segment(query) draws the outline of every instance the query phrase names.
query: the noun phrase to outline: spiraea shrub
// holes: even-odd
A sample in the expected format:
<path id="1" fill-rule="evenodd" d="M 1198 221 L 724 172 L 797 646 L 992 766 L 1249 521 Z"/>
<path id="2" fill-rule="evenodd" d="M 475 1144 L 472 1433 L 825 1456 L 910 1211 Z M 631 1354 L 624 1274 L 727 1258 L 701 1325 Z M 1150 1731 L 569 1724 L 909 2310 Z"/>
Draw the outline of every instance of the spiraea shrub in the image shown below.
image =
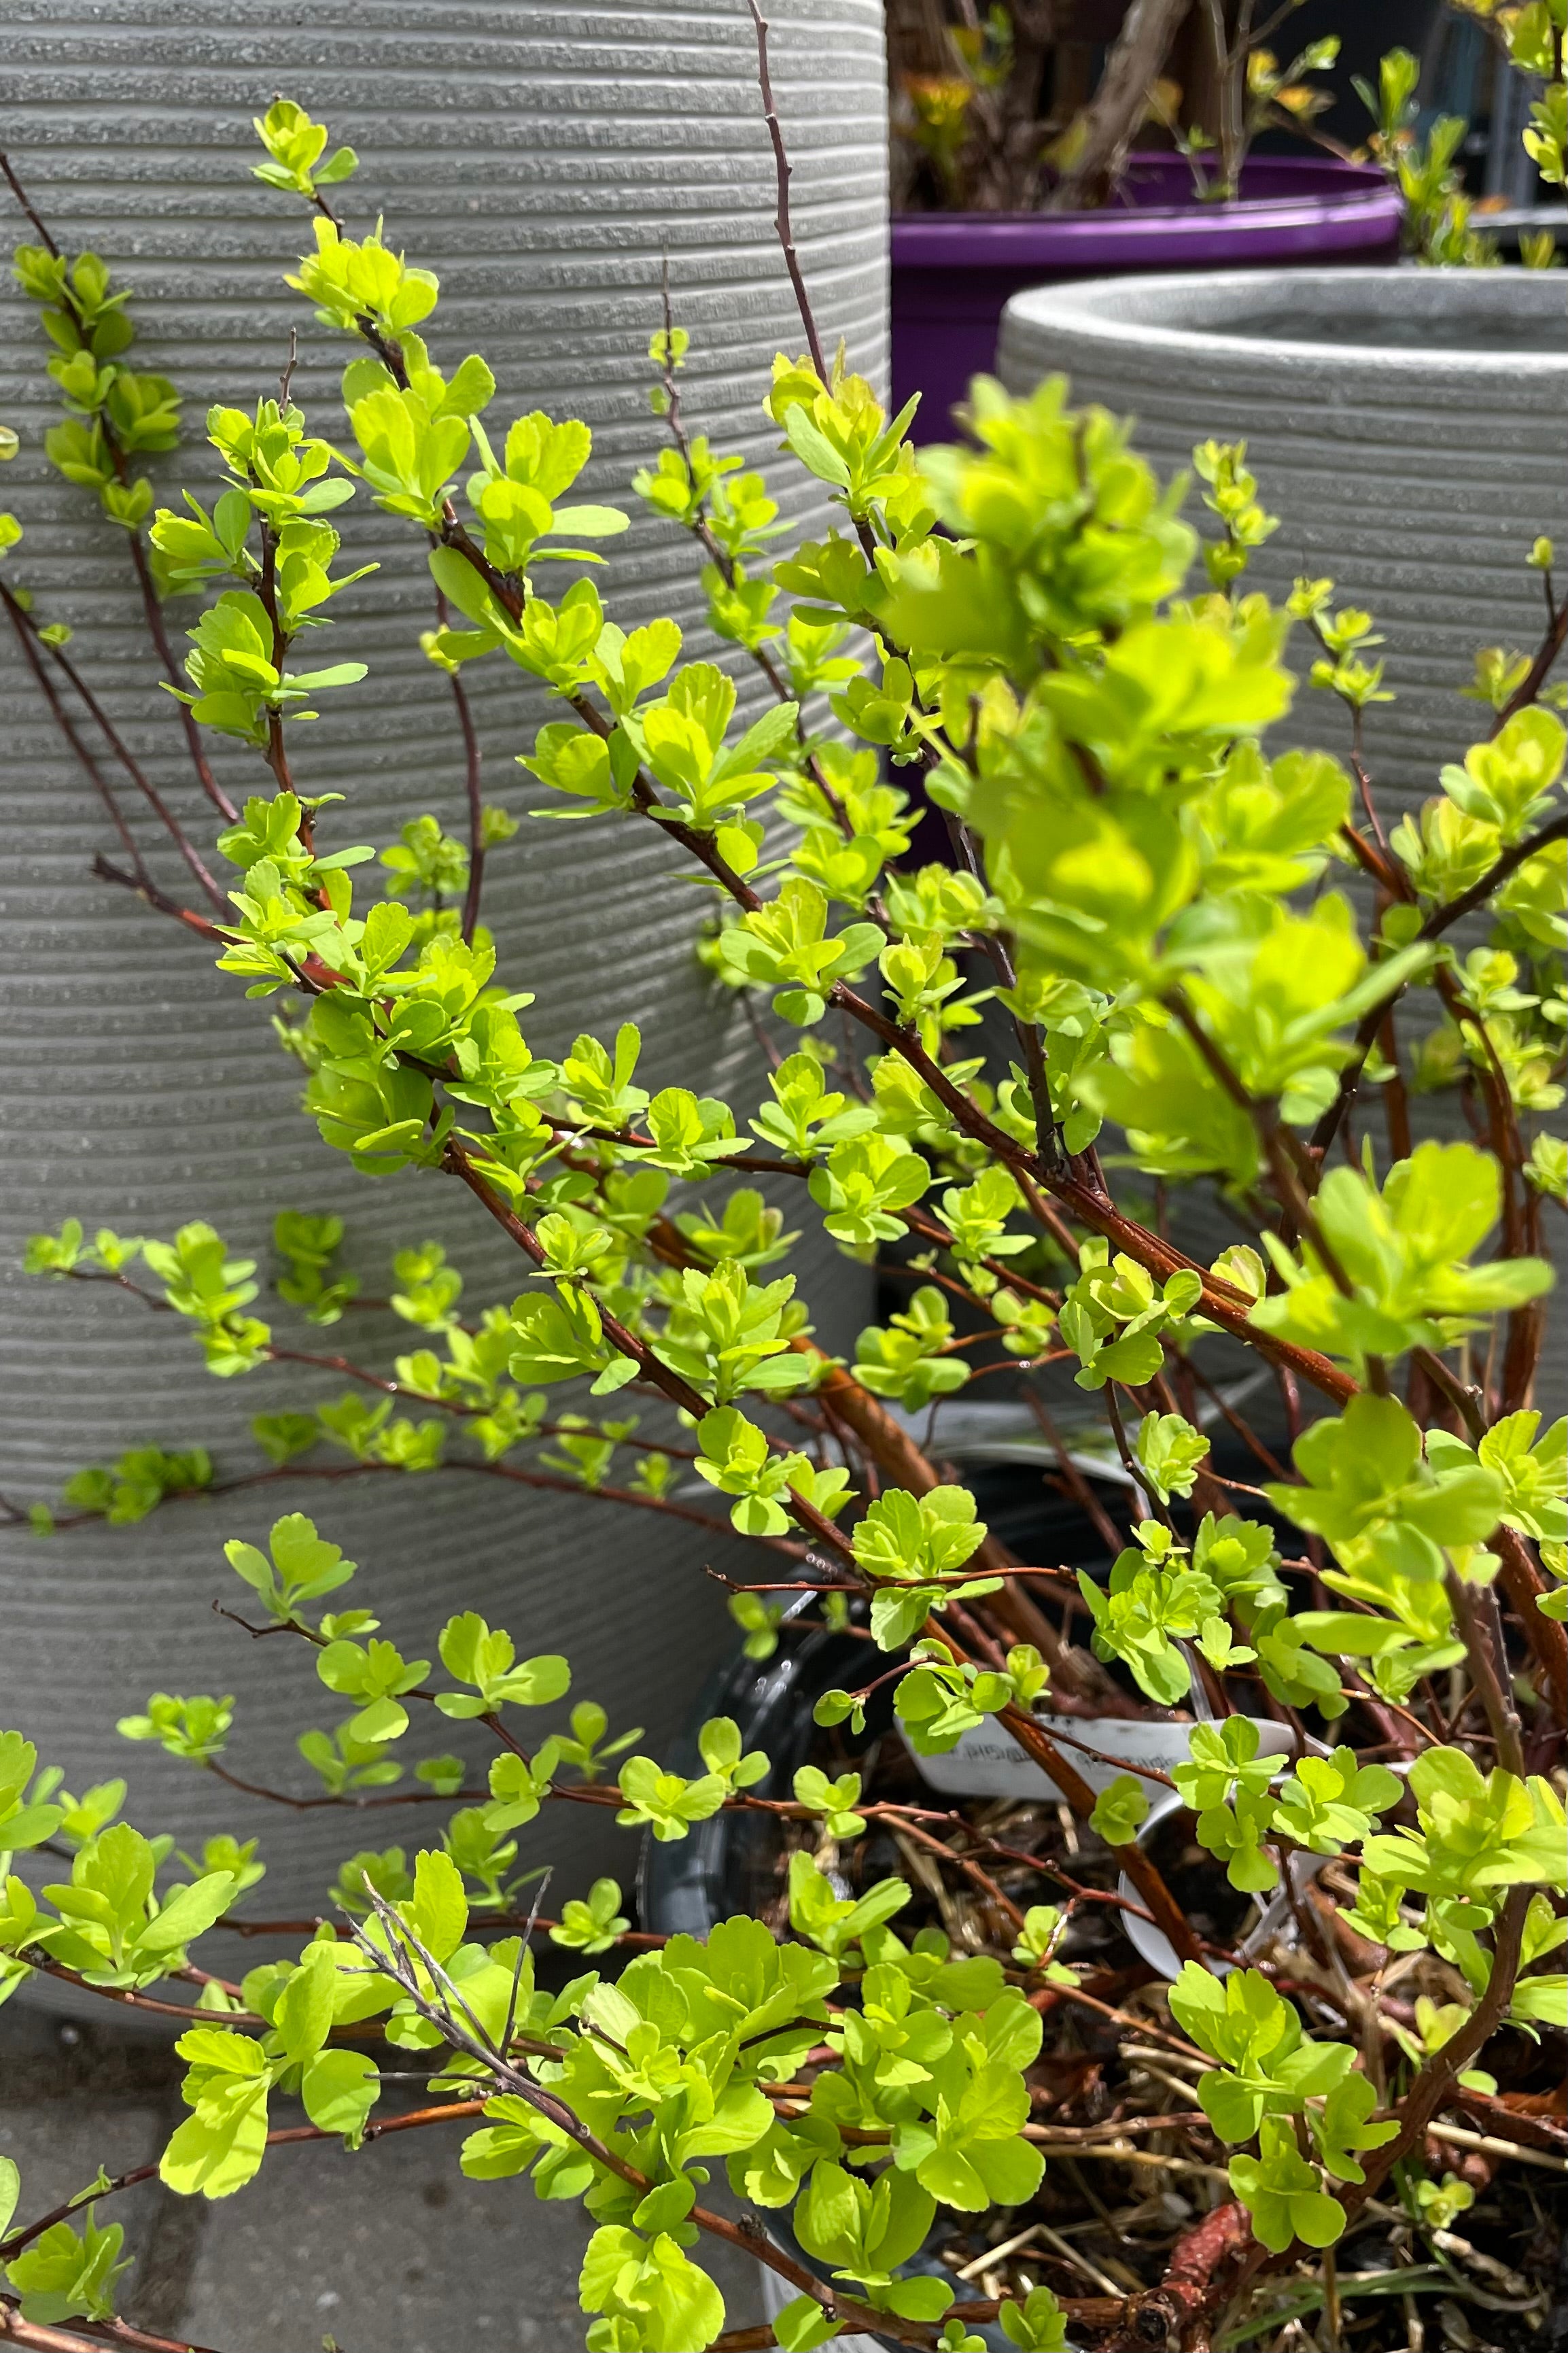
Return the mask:
<path id="1" fill-rule="evenodd" d="M 942 2348 L 1489 2341 L 1500 2312 L 1540 2315 L 1563 2162 L 1564 1428 L 1533 1402 L 1568 1151 L 1543 1123 L 1562 1101 L 1565 595 L 1550 522 L 1519 555 L 1542 587 L 1535 646 L 1481 648 L 1452 756 L 1419 812 L 1386 827 L 1378 805 L 1375 618 L 1353 584 L 1302 579 L 1283 609 L 1247 585 L 1248 554 L 1272 529 L 1243 448 L 1194 452 L 1195 482 L 1161 483 L 1115 417 L 976 382 L 959 439 L 918 456 L 843 354 L 782 355 L 765 392 L 784 467 L 801 466 L 837 502 L 821 539 L 784 544 L 769 483 L 710 446 L 682 406 L 681 327 L 654 320 L 647 464 L 630 488 L 694 540 L 715 644 L 615 620 L 614 541 L 626 518 L 578 496 L 588 428 L 500 411 L 484 357 L 444 336 L 436 279 L 348 209 L 354 157 L 285 100 L 260 122 L 260 176 L 311 216 L 289 280 L 347 352 L 341 414 L 237 387 L 205 421 L 225 486 L 211 504 L 154 486 L 185 427 L 175 385 L 138 370 L 126 289 L 37 220 L 16 259 L 63 402 L 52 460 L 124 534 L 155 639 L 176 650 L 170 746 L 192 773 L 153 803 L 133 759 L 100 867 L 243 988 L 299 1059 L 305 1114 L 409 1203 L 390 1304 L 409 1328 L 406 1353 L 367 1362 L 353 1338 L 365 1274 L 341 1263 L 342 1224 L 278 1208 L 273 1295 L 204 1223 L 168 1236 L 88 1235 L 68 1218 L 29 1266 L 68 1286 L 110 1283 L 174 1314 L 225 1380 L 279 1359 L 298 1369 L 298 1403 L 257 1418 L 254 1463 L 213 1461 L 173 1433 L 15 1500 L 68 1576 L 70 1528 L 129 1521 L 264 1477 L 469 1474 L 580 1492 L 584 1511 L 673 1514 L 690 1526 L 691 1575 L 736 1530 L 753 1567 L 729 1606 L 757 1662 L 825 1625 L 860 1662 L 816 1700 L 817 1760 L 786 1777 L 718 1716 L 700 1729 L 699 1771 L 645 1753 L 544 1654 L 471 1612 L 385 1628 L 331 1532 L 282 1509 L 267 1549 L 228 1545 L 213 1589 L 321 1693 L 321 1725 L 268 1768 L 240 1743 L 233 1702 L 157 1692 L 120 1729 L 242 1789 L 343 1810 L 343 1866 L 289 1957 L 241 1971 L 235 1928 L 266 1922 L 264 1839 L 213 1839 L 198 1856 L 134 1825 L 121 1782 L 73 1795 L 19 1731 L 0 1740 L 4 1989 L 38 1974 L 176 2017 L 187 2112 L 161 2158 L 173 2189 L 240 2194 L 302 2131 L 363 2152 L 342 2168 L 346 2200 L 376 2165 L 370 2142 L 395 2125 L 449 2144 L 476 2180 L 583 2203 L 594 2223 L 580 2285 L 595 2353 L 802 2348 L 855 2332 Z M 526 967 L 500 967 L 483 919 L 487 859 L 522 857 L 535 819 L 662 830 L 713 988 L 742 995 L 760 1039 L 755 1095 L 728 1101 L 661 1083 L 630 1024 L 553 1060 L 530 1044 Z M 375 685 L 330 651 L 333 612 L 353 601 L 367 506 L 404 519 L 411 564 L 429 566 L 429 688 L 467 719 L 465 680 L 511 666 L 555 714 L 510 746 L 520 789 L 432 812 L 379 848 L 313 788 L 306 721 Z M 776 1841 L 773 1915 L 716 1922 L 705 1939 L 637 1924 L 614 1880 L 543 1891 L 527 1833 L 546 1807 L 610 1808 L 635 1840 L 744 1814 Z M 164 2342 L 117 2318 L 116 2152 L 68 2211 L 37 2215 L 1 2160 L 0 2331 L 51 2348 Z M 943 1455 L 943 1413 L 987 1393 L 1034 1402 L 1045 1461 L 1093 1518 L 1110 1566 L 1018 1557 Z M 788 1202 L 856 1260 L 884 1252 L 898 1296 L 850 1357 L 814 1341 Z M 113 733 L 92 689 L 89 650 L 26 589 L 14 519 L 0 597 L 39 687 L 100 762 Z M 515 1295 L 467 1300 L 418 1202 L 444 1177 L 517 1250 Z M 916 1778 L 989 1730 L 1062 1802 L 1007 1808 L 946 1798 Z M 1563 176 L 1561 0 L 1534 0 L 1510 37 L 1545 78 L 1530 137 Z M 773 2275 L 776 2316 L 731 2313 L 700 2260 L 705 2235 L 749 2249 Z M 1342 755 L 1290 748 L 1293 697 L 1335 697 Z M 416 1852 L 374 1847 L 373 1807 L 413 1796 L 433 1826 Z M 204 747 L 214 734 L 250 748 L 256 786 L 224 799 Z M 772 691 L 743 726 L 731 672 L 753 664 Z M 1169 1983 L 1128 1945 L 1123 1924 L 1159 1929 Z M 489 1761 L 442 1748 L 443 1722 L 479 1729 Z"/>

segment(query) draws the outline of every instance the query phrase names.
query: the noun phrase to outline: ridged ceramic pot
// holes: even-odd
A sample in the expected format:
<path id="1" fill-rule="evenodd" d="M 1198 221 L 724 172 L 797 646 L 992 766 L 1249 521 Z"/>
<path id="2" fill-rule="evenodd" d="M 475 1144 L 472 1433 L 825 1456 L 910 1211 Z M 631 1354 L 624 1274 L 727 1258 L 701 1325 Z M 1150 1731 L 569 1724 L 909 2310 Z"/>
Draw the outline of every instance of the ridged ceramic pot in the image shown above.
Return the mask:
<path id="1" fill-rule="evenodd" d="M 1568 332 L 1562 290 L 1548 274 L 1517 269 L 1303 269 L 1131 279 L 1044 289 L 1013 298 L 1005 314 L 998 372 L 1015 393 L 1065 372 L 1075 403 L 1097 402 L 1135 419 L 1134 444 L 1166 476 L 1189 466 L 1194 443 L 1245 439 L 1262 501 L 1281 526 L 1253 557 L 1247 575 L 1279 601 L 1299 575 L 1334 579 L 1337 603 L 1371 610 L 1386 642 L 1374 649 L 1396 698 L 1365 712 L 1365 757 L 1386 826 L 1436 795 L 1439 768 L 1488 732 L 1489 709 L 1461 696 L 1483 645 L 1534 652 L 1545 623 L 1540 575 L 1524 563 L 1538 534 L 1568 536 Z M 1338 699 L 1302 684 L 1277 738 L 1347 753 L 1349 723 Z M 1553 1416 L 1568 1400 L 1564 1325 L 1555 1318 L 1533 1401 Z M 1457 1096 L 1443 1096 L 1429 1112 L 1452 1134 L 1468 1134 Z M 1311 653 L 1298 629 L 1291 659 L 1304 670 Z"/>
<path id="2" fill-rule="evenodd" d="M 1384 806 L 1397 813 L 1436 792 L 1437 767 L 1484 730 L 1485 712 L 1458 698 L 1482 644 L 1533 650 L 1544 622 L 1540 576 L 1524 564 L 1536 535 L 1568 532 L 1568 343 L 1562 291 L 1544 272 L 1397 269 L 1259 271 L 1124 279 L 1042 289 L 1013 298 L 1005 315 L 998 369 L 1015 392 L 1065 372 L 1075 403 L 1097 402 L 1135 419 L 1134 445 L 1166 475 L 1189 466 L 1195 442 L 1245 439 L 1263 504 L 1282 520 L 1247 575 L 1278 599 L 1299 574 L 1334 578 L 1337 601 L 1371 610 L 1386 641 L 1377 651 L 1397 699 L 1366 712 L 1366 755 Z M 1334 698 L 1302 688 L 1286 726 L 1292 740 L 1347 748 L 1345 712 Z"/>
<path id="3" fill-rule="evenodd" d="M 215 396 L 247 405 L 275 385 L 292 325 L 300 331 L 295 390 L 320 431 L 341 431 L 336 380 L 349 352 L 281 282 L 310 234 L 303 209 L 254 182 L 251 120 L 281 90 L 360 150 L 362 172 L 338 196 L 353 227 L 386 214 L 386 235 L 443 280 L 431 348 L 447 364 L 479 347 L 500 378 L 491 422 L 538 408 L 585 417 L 595 436 L 585 495 L 630 506 L 629 475 L 659 447 L 646 387 L 666 257 L 677 314 L 694 337 L 685 394 L 689 425 L 773 470 L 792 523 L 826 520 L 759 407 L 774 351 L 802 340 L 773 232 L 774 172 L 757 95 L 752 27 L 741 0 L 573 8 L 531 0 L 363 0 L 355 7 L 112 0 L 65 20 L 51 0 L 13 0 L 0 139 L 64 245 L 100 249 L 134 287 L 141 364 L 165 368 L 186 394 L 184 449 L 153 467 L 162 499 L 215 478 L 199 420 Z M 27 1233 L 66 1217 L 158 1235 L 201 1216 L 266 1264 L 275 1208 L 340 1211 L 368 1292 L 384 1292 L 390 1250 L 434 1235 L 468 1273 L 472 1305 L 521 1289 L 519 1261 L 468 1198 L 436 1176 L 361 1180 L 298 1113 L 299 1071 L 274 1046 L 267 1017 L 186 934 L 89 876 L 109 828 L 7 644 L 1 649 L 0 970 L 4 972 L 0 1490 L 25 1501 L 133 1443 L 198 1441 L 237 1466 L 251 1414 L 342 1383 L 267 1372 L 219 1385 L 179 1327 L 110 1293 L 24 1282 L 17 1266 Z M 718 1554 L 697 1529 L 458 1475 L 278 1488 L 167 1509 L 141 1526 L 37 1538 L 0 1531 L 3 1710 L 68 1769 L 68 1786 L 129 1771 L 142 1823 L 264 1835 L 269 1915 L 319 1903 L 321 1868 L 359 1844 L 409 1841 L 429 1815 L 279 1815 L 115 1737 L 113 1720 L 155 1688 L 238 1694 L 237 1771 L 302 1789 L 295 1735 L 345 1713 L 298 1659 L 223 1626 L 207 1603 L 239 1595 L 220 1545 L 304 1507 L 358 1559 L 388 1630 L 422 1653 L 448 1609 L 474 1606 L 531 1650 L 568 1649 L 578 1683 L 658 1749 L 733 1631 L 701 1562 Z M 690 954 L 704 894 L 655 884 L 683 864 L 650 828 L 532 824 L 490 860 L 484 904 L 509 981 L 538 993 L 526 1029 L 539 1051 L 638 1019 L 654 1079 L 757 1097 L 761 1064 L 734 1000 L 709 989 Z M 772 11 L 773 79 L 795 163 L 795 229 L 826 341 L 880 379 L 886 340 L 885 104 L 879 0 L 780 0 Z M 310 787 L 347 792 L 346 839 L 384 842 L 426 808 L 460 828 L 463 765 L 448 693 L 416 649 L 432 596 L 416 538 L 359 501 L 342 519 L 355 561 L 382 560 L 333 637 L 331 659 L 364 658 L 371 678 L 329 708 L 302 754 Z M 169 702 L 153 689 L 124 542 L 42 463 L 44 348 L 34 316 L 5 291 L 0 413 L 25 438 L 4 487 L 27 533 L 7 573 L 79 631 L 73 652 L 184 817 L 209 839 Z M 671 611 L 695 629 L 700 601 L 685 535 L 639 516 L 600 580 L 625 627 Z M 470 671 L 490 797 L 519 812 L 545 796 L 512 762 L 550 712 L 517 671 Z M 808 1231 L 792 1261 L 832 1343 L 851 1335 L 869 1306 L 868 1278 Z M 530 1860 L 563 1861 L 572 1887 L 624 1857 L 600 1815 L 560 1808 L 526 1835 Z M 353 1319 L 354 1352 L 385 1354 L 394 1328 Z M 266 777 L 226 754 L 217 764 L 230 790 L 259 789 Z M 435 1718 L 423 1753 L 451 1745 Z"/>

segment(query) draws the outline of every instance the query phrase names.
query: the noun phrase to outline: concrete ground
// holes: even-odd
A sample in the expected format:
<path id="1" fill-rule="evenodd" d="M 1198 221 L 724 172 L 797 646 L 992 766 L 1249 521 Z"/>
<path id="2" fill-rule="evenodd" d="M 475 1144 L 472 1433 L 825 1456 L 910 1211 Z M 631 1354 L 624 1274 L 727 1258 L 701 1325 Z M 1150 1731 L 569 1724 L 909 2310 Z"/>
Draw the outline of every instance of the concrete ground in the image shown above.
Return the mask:
<path id="1" fill-rule="evenodd" d="M 457 2169 L 462 2124 L 390 2136 L 350 2158 L 337 2144 L 307 2144 L 273 2150 L 256 2181 L 229 2200 L 177 2198 L 153 2179 L 115 2195 L 100 2209 L 100 2221 L 120 2221 L 135 2266 L 121 2284 L 121 2312 L 142 2328 L 222 2353 L 581 2353 L 585 2326 L 575 2288 L 588 2228 L 577 2207 L 537 2201 L 527 2181 L 468 2182 Z M 23 2172 L 19 2221 L 35 2216 L 83 2189 L 101 2165 L 110 2177 L 154 2160 L 184 2111 L 177 2089 L 183 2066 L 167 2045 L 145 2034 L 54 2019 L 13 2002 L 0 2012 L 0 2152 L 14 2157 Z M 727 2248 L 696 2250 L 724 2292 L 733 2327 L 762 2317 L 757 2266 Z M 421 2104 L 420 2083 L 384 2093 L 384 2108 Z"/>

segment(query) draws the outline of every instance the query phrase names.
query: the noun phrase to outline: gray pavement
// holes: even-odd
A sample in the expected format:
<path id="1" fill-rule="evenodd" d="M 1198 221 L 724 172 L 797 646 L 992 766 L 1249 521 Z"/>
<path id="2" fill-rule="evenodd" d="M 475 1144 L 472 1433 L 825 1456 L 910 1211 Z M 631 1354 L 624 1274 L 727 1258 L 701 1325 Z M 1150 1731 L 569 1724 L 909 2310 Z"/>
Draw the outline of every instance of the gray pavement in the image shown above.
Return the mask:
<path id="1" fill-rule="evenodd" d="M 580 2353 L 584 2327 L 575 2287 L 588 2228 L 576 2207 L 537 2201 L 528 2182 L 469 2183 L 457 2170 L 461 2125 L 390 2136 L 350 2158 L 334 2143 L 276 2148 L 255 2182 L 228 2200 L 178 2199 L 153 2179 L 106 2200 L 99 2218 L 121 2221 L 135 2265 L 122 2284 L 121 2310 L 142 2328 L 232 2353 Z M 182 2064 L 160 2039 L 108 2026 L 63 2021 L 12 2003 L 0 2011 L 0 2149 L 21 2166 L 23 2220 L 79 2191 L 101 2164 L 111 2176 L 153 2160 L 184 2111 L 177 2090 Z M 756 2266 L 723 2247 L 697 2250 L 724 2291 L 733 2326 L 762 2316 Z M 421 2086 L 405 2088 L 416 2105 Z"/>

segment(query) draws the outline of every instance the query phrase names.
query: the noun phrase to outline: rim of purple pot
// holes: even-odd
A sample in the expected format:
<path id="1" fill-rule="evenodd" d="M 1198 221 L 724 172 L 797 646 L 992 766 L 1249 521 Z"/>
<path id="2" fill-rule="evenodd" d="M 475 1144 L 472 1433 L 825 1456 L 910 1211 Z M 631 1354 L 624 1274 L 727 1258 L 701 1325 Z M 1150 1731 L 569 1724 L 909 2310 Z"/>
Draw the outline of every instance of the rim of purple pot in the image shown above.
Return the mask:
<path id="1" fill-rule="evenodd" d="M 1394 239 L 1403 218 L 1403 199 L 1378 166 L 1318 157 L 1252 157 L 1243 168 L 1241 195 L 1231 202 L 1201 203 L 1192 195 L 1190 176 L 1181 158 L 1169 153 L 1135 153 L 1130 158 L 1119 197 L 1105 206 L 1076 213 L 939 213 L 895 216 L 891 223 L 892 259 L 901 265 L 973 264 L 977 247 L 984 247 L 987 265 L 1032 264 L 1043 257 L 1089 246 L 1110 259 L 1112 248 L 1173 244 L 1220 250 L 1258 235 L 1301 230 L 1325 233 L 1341 227 L 1365 234 L 1375 223 Z"/>

